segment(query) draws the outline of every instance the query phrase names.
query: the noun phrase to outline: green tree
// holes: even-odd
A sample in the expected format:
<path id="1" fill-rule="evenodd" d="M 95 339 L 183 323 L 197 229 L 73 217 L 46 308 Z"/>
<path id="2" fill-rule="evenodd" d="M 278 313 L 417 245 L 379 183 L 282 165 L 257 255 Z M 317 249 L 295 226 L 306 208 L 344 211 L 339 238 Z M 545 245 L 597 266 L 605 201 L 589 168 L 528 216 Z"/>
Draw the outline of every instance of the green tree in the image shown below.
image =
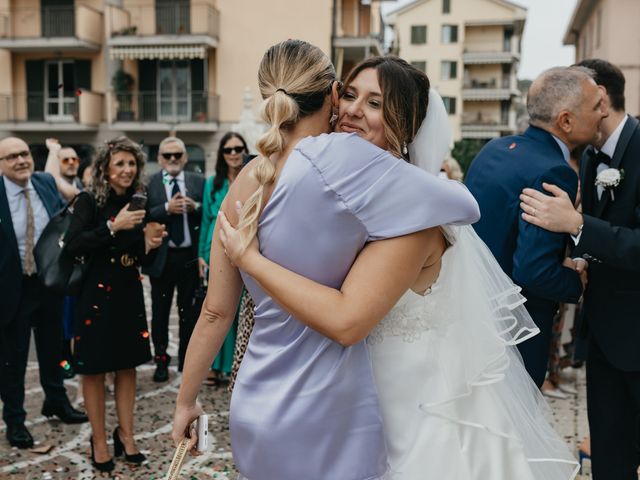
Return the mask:
<path id="1" fill-rule="evenodd" d="M 456 159 L 459 163 L 463 172 L 465 175 L 472 161 L 480 150 L 487 142 L 487 140 L 477 139 L 461 139 L 455 143 L 451 153 L 452 157 Z"/>

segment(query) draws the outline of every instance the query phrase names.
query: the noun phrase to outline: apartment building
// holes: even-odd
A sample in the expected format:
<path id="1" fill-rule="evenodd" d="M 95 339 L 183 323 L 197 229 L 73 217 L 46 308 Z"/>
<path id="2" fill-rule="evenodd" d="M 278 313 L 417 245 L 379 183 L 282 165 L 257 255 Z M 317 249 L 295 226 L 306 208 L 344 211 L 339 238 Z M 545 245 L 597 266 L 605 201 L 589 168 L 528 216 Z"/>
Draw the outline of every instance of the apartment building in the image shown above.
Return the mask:
<path id="1" fill-rule="evenodd" d="M 599 58 L 604 59 L 618 66 L 624 73 L 626 80 L 626 109 L 632 115 L 640 115 L 640 30 L 637 25 L 640 18 L 640 0 L 578 0 L 564 37 L 564 45 L 574 45 L 576 62 L 589 58 Z"/>
<path id="2" fill-rule="evenodd" d="M 381 54 L 383 27 L 379 0 L 270 0 L 26 0 L 0 0 L 0 94 L 0 135 L 19 135 L 30 144 L 37 162 L 41 166 L 46 157 L 45 138 L 51 136 L 76 148 L 81 156 L 90 157 L 94 146 L 121 133 L 143 143 L 149 154 L 151 172 L 156 168 L 155 158 L 159 141 L 172 132 L 185 140 L 190 155 L 190 168 L 212 172 L 219 138 L 240 120 L 243 108 L 243 96 L 248 86 L 253 101 L 247 105 L 256 113 L 258 105 L 257 69 L 264 51 L 271 45 L 288 38 L 301 38 L 318 46 L 334 58 L 338 71 L 345 74 L 352 64 L 370 55 Z"/>
<path id="3" fill-rule="evenodd" d="M 399 55 L 427 73 L 433 86 L 442 96 L 449 113 L 455 140 L 464 138 L 487 139 L 515 133 L 516 129 L 515 101 L 519 96 L 516 77 L 521 49 L 521 39 L 526 17 L 526 9 L 505 0 L 416 0 L 389 13 L 387 21 L 394 29 L 394 49 Z"/>

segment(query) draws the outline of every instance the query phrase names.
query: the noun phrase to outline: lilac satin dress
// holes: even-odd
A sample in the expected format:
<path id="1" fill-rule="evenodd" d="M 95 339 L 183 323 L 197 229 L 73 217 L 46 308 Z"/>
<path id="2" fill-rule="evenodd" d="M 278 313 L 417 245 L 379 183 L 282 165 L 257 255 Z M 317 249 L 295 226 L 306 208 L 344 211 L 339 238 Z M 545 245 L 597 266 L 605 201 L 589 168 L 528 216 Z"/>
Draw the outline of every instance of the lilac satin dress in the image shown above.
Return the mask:
<path id="1" fill-rule="evenodd" d="M 372 367 L 364 341 L 346 348 L 298 322 L 264 292 L 251 277 L 243 274 L 245 284 L 256 304 L 255 325 L 233 391 L 230 414 L 230 432 L 235 461 L 242 478 L 252 480 L 371 480 L 384 478 L 388 468 L 387 456 Z M 368 241 L 398 236 L 445 223 L 471 223 L 479 218 L 478 205 L 462 184 L 437 178 L 396 158 L 353 134 L 330 134 L 301 140 L 284 165 L 276 186 L 259 219 L 259 238 L 262 254 L 288 269 L 333 288 L 340 287 L 358 253 Z"/>

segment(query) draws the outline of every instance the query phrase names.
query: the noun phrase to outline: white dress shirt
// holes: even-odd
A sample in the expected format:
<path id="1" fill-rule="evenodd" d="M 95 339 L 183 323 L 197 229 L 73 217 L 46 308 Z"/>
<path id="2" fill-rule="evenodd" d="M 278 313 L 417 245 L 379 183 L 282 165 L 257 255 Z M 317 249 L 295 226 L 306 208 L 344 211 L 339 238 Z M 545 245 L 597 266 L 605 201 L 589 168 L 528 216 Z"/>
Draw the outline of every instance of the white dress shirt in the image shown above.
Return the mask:
<path id="1" fill-rule="evenodd" d="M 26 240 L 27 218 L 27 206 L 24 188 L 9 180 L 6 176 L 2 176 L 4 183 L 8 202 L 20 257 L 22 264 L 24 261 Z M 34 245 L 36 244 L 43 230 L 48 223 L 50 218 L 45 206 L 34 187 L 30 179 L 26 187 L 29 191 L 34 217 Z"/>
<path id="2" fill-rule="evenodd" d="M 182 171 L 175 177 L 171 176 L 167 171 L 163 170 L 162 174 L 163 178 L 163 182 L 168 200 L 170 201 L 172 197 L 173 183 L 174 177 L 183 196 L 188 196 L 186 187 L 184 170 Z M 187 213 L 186 212 L 182 214 L 183 219 L 184 239 L 181 245 L 175 245 L 173 241 L 169 240 L 169 247 L 174 248 L 183 248 L 190 247 L 192 243 L 189 230 Z M 168 202 L 165 202 L 165 209 L 168 213 Z"/>
<path id="3" fill-rule="evenodd" d="M 600 151 L 607 155 L 611 158 L 613 158 L 617 144 L 619 140 L 622 131 L 627 121 L 628 115 L 625 115 L 623 119 L 620 123 L 612 133 L 607 139 Z M 606 163 L 600 163 L 597 167 L 597 174 L 599 174 L 604 170 L 610 168 Z M 598 199 L 601 199 L 602 195 L 604 191 L 604 187 L 600 186 L 597 186 L 597 193 Z"/>

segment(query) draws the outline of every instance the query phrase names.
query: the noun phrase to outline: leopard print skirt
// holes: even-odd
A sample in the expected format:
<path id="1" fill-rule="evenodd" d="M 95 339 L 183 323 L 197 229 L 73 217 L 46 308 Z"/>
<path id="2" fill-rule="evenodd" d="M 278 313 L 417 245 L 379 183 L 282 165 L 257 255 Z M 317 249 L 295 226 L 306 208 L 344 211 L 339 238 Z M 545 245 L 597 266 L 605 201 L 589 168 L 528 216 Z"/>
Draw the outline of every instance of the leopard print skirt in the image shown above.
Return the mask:
<path id="1" fill-rule="evenodd" d="M 246 290 L 243 290 L 238 317 L 238 322 L 233 362 L 230 381 L 228 388 L 230 392 L 233 390 L 238 371 L 248 345 L 250 336 L 254 325 L 254 317 L 255 305 L 252 299 Z"/>

